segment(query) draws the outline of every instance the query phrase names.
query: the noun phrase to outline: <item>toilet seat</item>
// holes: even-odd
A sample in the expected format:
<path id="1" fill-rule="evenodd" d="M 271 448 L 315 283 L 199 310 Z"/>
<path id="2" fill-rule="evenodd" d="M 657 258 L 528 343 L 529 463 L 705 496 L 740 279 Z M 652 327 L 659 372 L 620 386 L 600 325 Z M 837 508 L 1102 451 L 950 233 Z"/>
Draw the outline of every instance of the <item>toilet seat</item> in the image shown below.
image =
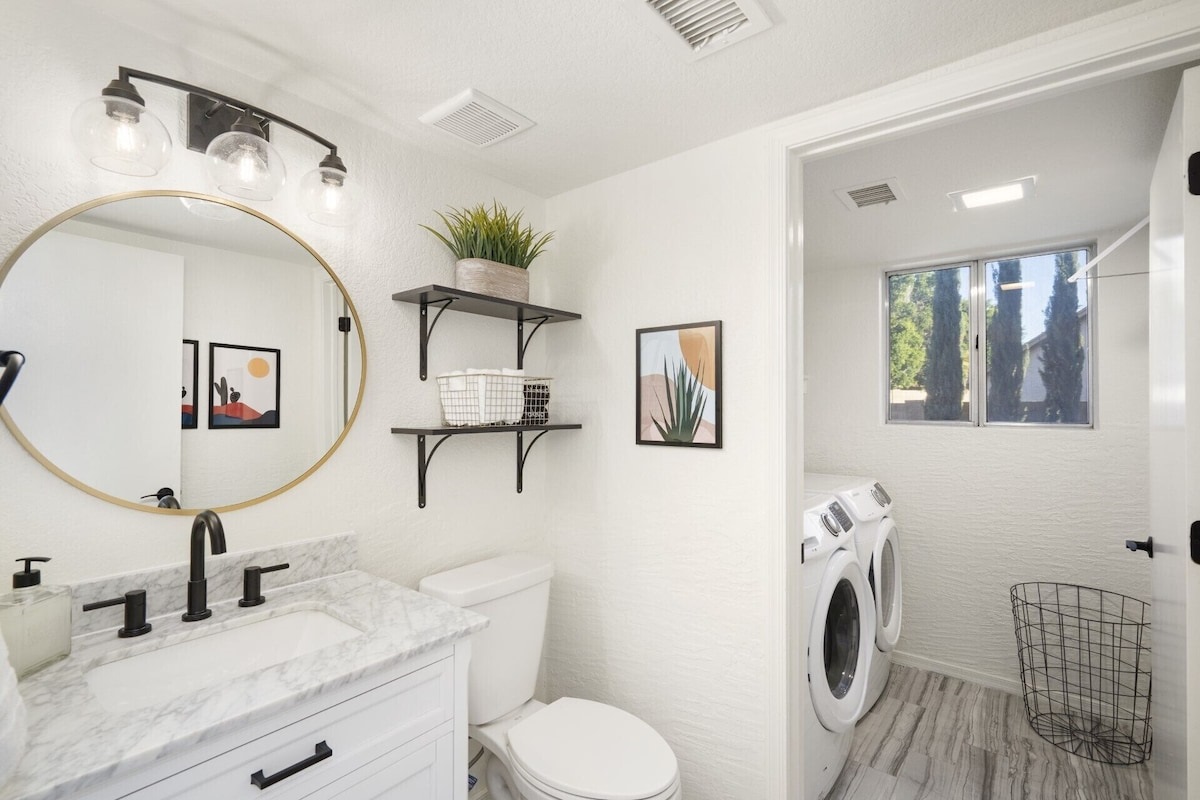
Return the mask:
<path id="1" fill-rule="evenodd" d="M 655 730 L 632 714 L 605 704 L 574 698 L 561 698 L 521 721 L 508 731 L 508 750 L 514 771 L 546 795 L 564 800 L 661 800 L 673 797 L 678 789 L 678 767 L 673 751 Z"/>
<path id="2" fill-rule="evenodd" d="M 514 764 L 511 774 L 520 788 L 524 800 L 596 800 L 592 797 L 572 794 L 546 785 L 524 772 L 519 766 Z M 680 783 L 677 776 L 670 786 L 662 792 L 639 800 L 680 800 Z"/>

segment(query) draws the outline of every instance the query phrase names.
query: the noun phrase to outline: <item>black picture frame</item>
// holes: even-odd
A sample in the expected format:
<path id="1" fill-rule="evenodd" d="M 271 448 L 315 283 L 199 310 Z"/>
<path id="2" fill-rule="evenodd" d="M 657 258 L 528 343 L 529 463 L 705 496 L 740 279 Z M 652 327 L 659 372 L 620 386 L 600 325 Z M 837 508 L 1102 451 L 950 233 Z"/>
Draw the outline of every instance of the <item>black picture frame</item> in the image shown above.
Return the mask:
<path id="1" fill-rule="evenodd" d="M 182 386 L 181 409 L 181 430 L 198 429 L 201 405 L 198 401 L 197 394 L 199 370 L 199 341 L 192 339 L 182 339 Z"/>
<path id="2" fill-rule="evenodd" d="M 722 321 L 712 320 L 700 322 L 636 329 L 636 371 L 635 444 L 709 448 L 723 447 L 722 402 Z M 674 388 L 681 376 L 686 387 L 678 393 Z M 688 404 L 693 411 L 687 413 Z"/>
<path id="3" fill-rule="evenodd" d="M 214 342 L 209 344 L 209 429 L 280 428 L 281 351 L 277 349 Z M 235 379 L 242 385 L 240 389 L 234 384 Z"/>

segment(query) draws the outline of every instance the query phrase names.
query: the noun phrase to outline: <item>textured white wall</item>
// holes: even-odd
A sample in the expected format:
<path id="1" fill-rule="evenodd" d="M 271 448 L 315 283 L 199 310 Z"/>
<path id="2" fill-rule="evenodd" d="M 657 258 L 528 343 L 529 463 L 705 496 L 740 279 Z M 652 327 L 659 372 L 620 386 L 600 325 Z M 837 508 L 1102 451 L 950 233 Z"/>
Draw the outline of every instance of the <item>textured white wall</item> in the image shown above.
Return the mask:
<path id="1" fill-rule="evenodd" d="M 542 479 L 547 453 L 532 454 L 524 494 L 515 494 L 514 443 L 509 436 L 472 436 L 446 442 L 431 464 L 428 508 L 416 508 L 415 438 L 391 435 L 391 425 L 434 423 L 439 411 L 435 382 L 417 380 L 418 307 L 391 301 L 392 292 L 452 278 L 452 258 L 418 223 L 433 220 L 432 209 L 496 199 L 525 210 L 536 227 L 544 220 L 544 201 L 511 186 L 402 145 L 390 137 L 288 95 L 287 74 L 261 75 L 268 86 L 122 28 L 77 3 L 18 3 L 6 8 L 0 43 L 6 75 L 0 97 L 11 112 L 0 117 L 0 138 L 5 144 L 5 168 L 0 179 L 0 254 L 6 255 L 41 223 L 87 199 L 124 191 L 168 188 L 208 192 L 200 167 L 203 158 L 178 144 L 179 93 L 144 83 L 139 87 L 177 142 L 171 164 L 156 179 L 140 180 L 92 169 L 74 150 L 68 131 L 71 114 L 80 101 L 97 94 L 122 65 L 171 76 L 258 103 L 337 142 L 353 177 L 363 182 L 369 210 L 355 227 L 340 230 L 310 223 L 295 209 L 295 183 L 323 154 L 310 142 L 283 130 L 274 137 L 289 166 L 290 184 L 279 200 L 255 206 L 307 240 L 341 276 L 361 316 L 368 349 L 368 381 L 359 419 L 340 449 L 318 473 L 285 494 L 257 506 L 224 515 L 230 548 L 240 550 L 353 529 L 361 534 L 361 562 L 373 572 L 412 587 L 423 574 L 514 549 L 544 550 Z M 0 562 L 33 553 L 55 557 L 46 573 L 48 582 L 72 581 L 186 559 L 189 519 L 126 510 L 91 498 L 46 471 L 4 430 L 0 432 Z M 514 333 L 505 323 L 449 312 L 439 323 L 431 347 L 431 373 L 469 366 L 515 366 Z M 534 269 L 532 297 L 542 299 L 545 275 Z M 533 342 L 529 362 L 539 366 L 544 355 L 542 341 Z M 581 457 L 576 449 L 558 457 Z"/>
<path id="2" fill-rule="evenodd" d="M 895 500 L 904 570 L 904 620 L 898 650 L 953 673 L 1015 690 L 1019 683 L 1008 590 L 1013 583 L 1036 580 L 1079 583 L 1149 599 L 1149 561 L 1124 550 L 1125 538 L 1145 538 L 1147 506 L 1147 276 L 1102 278 L 1096 298 L 1098 390 L 1095 430 L 883 424 L 882 268 L 872 265 L 829 269 L 810 258 L 805 280 L 806 468 L 812 471 L 870 475 L 881 481 Z M 1148 242 L 1144 231 L 1098 265 L 1103 275 L 1146 271 Z M 1093 233 L 1101 250 L 1124 231 Z M 1064 231 L 1064 241 L 1087 240 L 1086 232 Z M 819 230 L 806 246 L 822 251 Z"/>
<path id="3" fill-rule="evenodd" d="M 766 312 L 771 284 L 767 255 L 767 150 L 760 135 L 729 139 L 550 199 L 547 222 L 561 237 L 548 269 L 554 305 L 582 312 L 583 320 L 546 332 L 549 372 L 558 378 L 555 411 L 585 424 L 577 435 L 546 438 L 545 451 L 553 553 L 558 570 L 552 592 L 545 664 L 545 694 L 580 696 L 613 703 L 649 721 L 673 747 L 680 761 L 685 794 L 694 800 L 766 797 L 768 599 L 766 586 L 768 539 L 782 529 L 770 512 L 775 482 L 769 454 L 781 435 L 768 417 L 769 399 L 781 378 L 771 368 L 782 340 Z M 723 320 L 723 450 L 635 445 L 635 329 L 711 319 Z"/>

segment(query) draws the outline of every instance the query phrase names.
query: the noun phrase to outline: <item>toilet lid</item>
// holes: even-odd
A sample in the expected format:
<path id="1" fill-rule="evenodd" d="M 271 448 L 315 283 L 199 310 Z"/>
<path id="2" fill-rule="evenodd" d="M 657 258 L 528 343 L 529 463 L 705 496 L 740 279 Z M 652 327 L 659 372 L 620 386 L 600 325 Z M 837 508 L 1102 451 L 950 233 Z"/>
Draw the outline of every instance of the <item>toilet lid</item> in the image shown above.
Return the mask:
<path id="1" fill-rule="evenodd" d="M 654 729 L 633 715 L 608 705 L 575 698 L 561 698 L 518 723 L 508 733 L 509 751 L 514 761 L 529 775 L 547 786 L 574 795 L 601 800 L 641 800 L 654 797 L 669 788 L 677 778 L 677 763 L 671 748 Z"/>

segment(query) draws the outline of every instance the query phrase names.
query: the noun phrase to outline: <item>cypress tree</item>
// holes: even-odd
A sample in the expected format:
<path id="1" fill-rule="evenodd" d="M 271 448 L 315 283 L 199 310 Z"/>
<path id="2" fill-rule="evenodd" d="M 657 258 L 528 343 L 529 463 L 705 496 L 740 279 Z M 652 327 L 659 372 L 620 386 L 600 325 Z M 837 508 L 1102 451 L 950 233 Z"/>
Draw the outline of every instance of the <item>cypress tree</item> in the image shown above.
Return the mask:
<path id="1" fill-rule="evenodd" d="M 1022 288 L 1002 290 L 1001 285 L 1021 283 L 1021 263 L 1019 259 L 1009 259 L 998 262 L 993 277 L 993 289 L 996 300 L 995 312 L 987 323 L 987 396 L 989 421 L 1012 422 L 1022 421 L 1020 397 L 1025 371 L 1025 358 L 1021 338 Z"/>
<path id="2" fill-rule="evenodd" d="M 1076 270 L 1075 252 L 1056 254 L 1054 284 L 1045 312 L 1045 338 L 1042 350 L 1042 366 L 1039 373 L 1045 388 L 1045 421 L 1053 423 L 1077 423 L 1082 421 L 1081 402 L 1084 355 L 1078 311 L 1078 284 L 1068 282 L 1067 278 Z"/>
<path id="3" fill-rule="evenodd" d="M 932 307 L 932 329 L 926 353 L 924 382 L 926 391 L 925 420 L 956 420 L 961 418 L 963 390 L 963 374 L 960 344 L 962 323 L 960 281 L 958 267 L 936 270 Z"/>

